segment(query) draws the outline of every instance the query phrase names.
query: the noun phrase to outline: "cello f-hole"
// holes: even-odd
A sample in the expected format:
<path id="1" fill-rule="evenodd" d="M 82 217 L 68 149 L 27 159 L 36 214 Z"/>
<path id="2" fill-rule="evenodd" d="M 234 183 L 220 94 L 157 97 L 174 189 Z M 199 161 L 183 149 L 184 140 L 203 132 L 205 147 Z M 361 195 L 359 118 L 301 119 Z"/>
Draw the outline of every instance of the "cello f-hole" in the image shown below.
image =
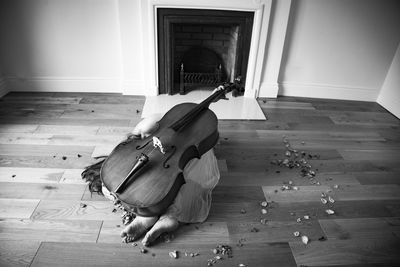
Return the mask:
<path id="1" fill-rule="evenodd" d="M 176 146 L 171 146 L 171 150 L 172 150 L 170 154 L 163 163 L 163 167 L 165 168 L 169 168 L 170 166 L 171 165 L 167 164 L 167 162 L 174 154 L 176 150 Z"/>
<path id="2" fill-rule="evenodd" d="M 152 140 L 150 139 L 149 141 L 141 146 L 140 145 L 136 146 L 136 150 L 140 150 L 147 146 Z"/>

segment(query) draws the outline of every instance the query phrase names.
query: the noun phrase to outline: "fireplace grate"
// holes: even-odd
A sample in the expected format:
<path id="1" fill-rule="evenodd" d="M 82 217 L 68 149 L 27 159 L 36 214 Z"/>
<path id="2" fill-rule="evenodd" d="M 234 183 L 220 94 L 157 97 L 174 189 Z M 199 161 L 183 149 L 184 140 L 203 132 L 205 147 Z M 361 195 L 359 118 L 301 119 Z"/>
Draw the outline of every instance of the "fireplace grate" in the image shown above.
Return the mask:
<path id="1" fill-rule="evenodd" d="M 220 64 L 219 66 L 214 73 L 189 72 L 185 72 L 184 69 L 184 65 L 182 62 L 180 72 L 180 94 L 185 94 L 189 88 L 197 87 L 202 86 L 216 86 L 220 84 L 222 79 L 221 78 L 222 73 L 221 66 Z"/>

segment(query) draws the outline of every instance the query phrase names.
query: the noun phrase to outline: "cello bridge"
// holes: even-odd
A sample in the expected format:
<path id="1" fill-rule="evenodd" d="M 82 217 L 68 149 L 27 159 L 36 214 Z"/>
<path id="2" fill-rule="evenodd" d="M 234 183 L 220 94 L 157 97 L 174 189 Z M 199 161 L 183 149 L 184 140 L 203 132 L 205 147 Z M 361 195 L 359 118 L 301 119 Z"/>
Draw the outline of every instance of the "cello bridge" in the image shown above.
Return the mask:
<path id="1" fill-rule="evenodd" d="M 154 147 L 158 147 L 161 153 L 163 154 L 167 153 L 165 151 L 165 149 L 162 144 L 160 139 L 155 136 L 153 136 L 153 145 Z"/>

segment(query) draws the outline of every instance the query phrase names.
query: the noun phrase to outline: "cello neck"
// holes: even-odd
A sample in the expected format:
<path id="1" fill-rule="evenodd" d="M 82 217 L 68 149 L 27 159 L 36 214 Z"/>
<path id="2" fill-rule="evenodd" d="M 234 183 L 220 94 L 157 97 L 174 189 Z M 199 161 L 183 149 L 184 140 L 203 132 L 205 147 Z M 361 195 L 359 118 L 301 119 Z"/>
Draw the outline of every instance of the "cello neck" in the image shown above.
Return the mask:
<path id="1" fill-rule="evenodd" d="M 207 109 L 212 102 L 215 102 L 222 98 L 225 94 L 227 90 L 230 86 L 229 85 L 227 86 L 223 86 L 223 89 L 218 90 L 211 95 L 200 103 L 198 104 L 181 118 L 170 126 L 170 128 L 171 128 L 176 132 L 183 128 L 202 112 L 203 110 Z"/>

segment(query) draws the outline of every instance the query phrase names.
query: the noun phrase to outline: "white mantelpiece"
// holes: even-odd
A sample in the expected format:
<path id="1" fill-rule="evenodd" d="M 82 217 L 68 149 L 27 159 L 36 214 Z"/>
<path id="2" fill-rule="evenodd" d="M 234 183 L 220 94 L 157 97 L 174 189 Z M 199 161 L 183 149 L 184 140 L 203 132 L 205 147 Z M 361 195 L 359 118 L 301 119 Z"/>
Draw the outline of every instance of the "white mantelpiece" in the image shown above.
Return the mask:
<path id="1" fill-rule="evenodd" d="M 144 88 L 144 94 L 153 96 L 158 94 L 158 80 L 157 57 L 157 42 L 156 38 L 157 34 L 156 24 L 157 14 L 157 8 L 174 8 L 207 9 L 242 11 L 247 11 L 254 12 L 254 20 L 246 79 L 245 92 L 245 97 L 257 97 L 261 82 L 261 77 L 263 73 L 264 59 L 272 0 L 221 0 L 217 1 L 213 0 L 141 0 L 140 5 L 141 11 L 142 35 L 143 59 L 144 79 L 145 83 Z"/>

